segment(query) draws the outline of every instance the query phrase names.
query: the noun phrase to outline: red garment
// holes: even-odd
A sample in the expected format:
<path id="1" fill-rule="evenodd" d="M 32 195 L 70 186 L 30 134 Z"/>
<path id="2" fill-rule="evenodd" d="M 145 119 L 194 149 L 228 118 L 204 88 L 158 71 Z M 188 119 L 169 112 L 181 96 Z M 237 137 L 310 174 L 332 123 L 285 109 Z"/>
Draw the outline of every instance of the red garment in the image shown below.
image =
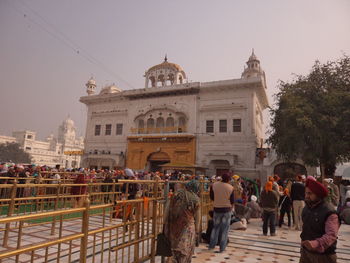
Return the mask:
<path id="1" fill-rule="evenodd" d="M 311 190 L 311 192 L 312 192 L 320 198 L 324 198 L 327 197 L 328 193 L 328 189 L 322 184 L 318 182 L 315 180 L 311 179 L 307 179 L 306 182 L 305 186 Z"/>
<path id="2" fill-rule="evenodd" d="M 71 190 L 71 194 L 74 195 L 79 195 L 86 194 L 87 186 L 72 186 Z M 81 174 L 75 179 L 74 184 L 86 184 L 85 176 L 82 174 Z"/>

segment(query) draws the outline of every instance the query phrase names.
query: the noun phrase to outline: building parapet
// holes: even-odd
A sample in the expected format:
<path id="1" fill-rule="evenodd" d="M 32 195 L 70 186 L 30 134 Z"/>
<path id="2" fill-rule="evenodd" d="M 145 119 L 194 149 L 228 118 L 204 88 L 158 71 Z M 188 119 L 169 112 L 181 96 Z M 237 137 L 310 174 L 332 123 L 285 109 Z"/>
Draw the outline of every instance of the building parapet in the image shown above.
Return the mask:
<path id="1" fill-rule="evenodd" d="M 165 127 L 139 128 L 130 128 L 130 133 L 133 134 L 161 134 L 165 133 L 165 134 L 169 133 L 173 133 L 177 134 L 179 133 L 183 133 L 187 132 L 187 127 L 185 126 L 173 126 L 171 127 Z"/>

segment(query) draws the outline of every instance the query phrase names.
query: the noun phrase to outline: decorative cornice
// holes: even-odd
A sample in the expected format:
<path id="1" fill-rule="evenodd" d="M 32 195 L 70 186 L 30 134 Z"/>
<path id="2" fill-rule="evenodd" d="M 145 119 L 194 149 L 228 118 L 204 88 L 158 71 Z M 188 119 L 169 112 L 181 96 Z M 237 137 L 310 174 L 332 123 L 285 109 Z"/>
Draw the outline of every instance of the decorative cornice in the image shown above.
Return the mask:
<path id="1" fill-rule="evenodd" d="M 103 111 L 94 111 L 91 113 L 92 117 L 106 116 L 113 115 L 113 116 L 118 115 L 127 115 L 128 111 L 127 109 L 121 109 L 123 110 L 119 110 Z"/>
<path id="2" fill-rule="evenodd" d="M 201 112 L 206 111 L 226 110 L 241 109 L 247 109 L 247 106 L 243 104 L 218 104 L 216 105 L 209 105 L 203 106 L 199 109 Z"/>
<path id="3" fill-rule="evenodd" d="M 175 143 L 182 142 L 188 142 L 194 139 L 196 137 L 193 135 L 170 135 L 172 136 L 166 135 L 160 135 L 155 136 L 129 136 L 127 137 L 128 141 L 136 143 L 170 143 L 177 142 Z"/>

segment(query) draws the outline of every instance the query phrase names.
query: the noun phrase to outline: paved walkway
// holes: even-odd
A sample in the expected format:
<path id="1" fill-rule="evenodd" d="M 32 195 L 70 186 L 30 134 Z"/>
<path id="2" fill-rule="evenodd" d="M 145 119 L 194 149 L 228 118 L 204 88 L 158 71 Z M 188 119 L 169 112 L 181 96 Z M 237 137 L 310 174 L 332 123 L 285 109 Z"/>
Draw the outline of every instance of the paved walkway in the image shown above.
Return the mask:
<path id="1" fill-rule="evenodd" d="M 277 235 L 273 237 L 262 235 L 262 223 L 260 219 L 252 219 L 246 231 L 230 230 L 229 235 L 230 242 L 224 253 L 218 253 L 218 246 L 214 252 L 207 249 L 207 245 L 202 243 L 196 248 L 192 263 L 213 262 L 244 262 L 251 263 L 256 262 L 263 263 L 268 262 L 270 263 L 299 262 L 299 257 L 300 231 L 291 230 L 284 226 L 278 230 Z M 123 229 L 119 229 L 118 234 L 106 232 L 97 234 L 96 237 L 89 236 L 88 253 L 88 262 L 132 262 L 133 248 L 122 250 L 118 254 L 111 252 L 109 247 L 126 242 L 131 240 L 128 235 L 125 241 L 121 239 Z M 70 247 L 68 243 L 64 243 L 59 246 L 52 246 L 48 250 L 42 249 L 36 250 L 34 254 L 34 262 L 45 262 L 45 256 L 48 262 L 79 262 L 79 258 L 80 240 L 74 240 Z M 56 239 L 58 235 L 50 236 L 51 224 L 42 225 L 23 229 L 22 246 L 33 244 Z M 338 256 L 338 263 L 350 262 L 350 225 L 343 224 L 340 229 L 337 252 Z M 64 235 L 80 233 L 81 229 L 81 220 L 64 221 Z M 0 253 L 16 247 L 17 241 L 17 231 L 11 231 L 9 243 L 9 248 L 0 247 Z M 102 216 L 92 216 L 90 219 L 90 230 L 97 229 L 102 227 Z M 140 247 L 140 255 L 144 255 L 148 253 L 150 248 L 150 241 L 145 241 Z M 19 262 L 24 263 L 30 263 L 31 253 L 20 255 Z M 105 226 L 112 225 L 121 222 L 114 218 L 112 222 L 105 222 Z M 5 259 L 1 263 L 15 262 L 15 258 Z M 156 263 L 161 262 L 160 257 L 156 257 Z M 117 243 L 115 237 L 119 236 Z M 145 227 L 145 232 L 150 231 Z M 95 248 L 92 243 L 96 244 Z"/>
<path id="2" fill-rule="evenodd" d="M 262 221 L 259 219 L 252 219 L 246 231 L 230 230 L 229 235 L 230 242 L 225 252 L 221 253 L 218 253 L 218 246 L 214 252 L 208 250 L 206 244 L 202 244 L 195 250 L 195 254 L 191 263 L 214 262 L 239 262 L 254 263 L 252 262 L 264 263 L 268 262 L 270 263 L 299 262 L 300 231 L 291 230 L 284 226 L 282 228 L 278 228 L 276 236 L 262 236 Z M 337 249 L 338 263 L 350 263 L 350 225 L 343 224 L 340 229 Z"/>

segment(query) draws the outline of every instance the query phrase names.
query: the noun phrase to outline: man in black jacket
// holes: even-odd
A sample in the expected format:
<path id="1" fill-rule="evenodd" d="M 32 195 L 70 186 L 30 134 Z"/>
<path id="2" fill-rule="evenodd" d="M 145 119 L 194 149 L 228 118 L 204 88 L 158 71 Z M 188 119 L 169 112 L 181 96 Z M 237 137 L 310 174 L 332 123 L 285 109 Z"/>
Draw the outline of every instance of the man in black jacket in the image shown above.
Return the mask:
<path id="1" fill-rule="evenodd" d="M 327 189 L 320 183 L 313 179 L 308 178 L 306 181 L 305 199 L 306 205 L 302 212 L 303 227 L 301 235 L 301 252 L 300 263 L 337 263 L 336 248 L 339 227 L 340 225 L 338 215 L 332 206 L 324 200 L 327 197 L 328 193 Z"/>

